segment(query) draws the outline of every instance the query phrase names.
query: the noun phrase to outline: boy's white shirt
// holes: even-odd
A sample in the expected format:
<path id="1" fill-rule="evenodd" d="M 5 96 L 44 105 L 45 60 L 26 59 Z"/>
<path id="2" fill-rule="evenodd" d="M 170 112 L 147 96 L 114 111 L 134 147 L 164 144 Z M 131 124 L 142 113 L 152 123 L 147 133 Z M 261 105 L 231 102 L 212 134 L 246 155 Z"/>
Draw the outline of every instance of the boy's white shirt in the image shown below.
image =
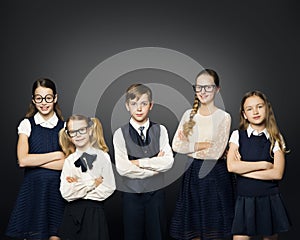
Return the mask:
<path id="1" fill-rule="evenodd" d="M 102 201 L 109 197 L 116 189 L 115 179 L 109 154 L 98 149 L 91 147 L 85 152 L 89 154 L 97 154 L 97 159 L 93 162 L 93 166 L 92 170 L 88 169 L 86 172 L 82 172 L 80 167 L 76 167 L 74 163 L 82 154 L 83 152 L 77 150 L 66 158 L 64 164 L 61 175 L 61 180 L 60 191 L 64 199 L 68 201 L 72 201 L 78 199 L 88 199 L 93 200 Z M 99 177 L 103 177 L 103 182 L 97 187 L 95 187 L 95 179 Z M 68 177 L 74 177 L 79 178 L 77 182 L 70 183 L 65 179 Z"/>
<path id="2" fill-rule="evenodd" d="M 129 178 L 136 179 L 142 179 L 150 177 L 160 172 L 164 172 L 168 170 L 173 166 L 174 160 L 173 152 L 169 143 L 169 139 L 167 129 L 162 125 L 160 125 L 160 150 L 164 152 L 164 156 L 158 157 L 147 158 L 143 158 L 139 159 L 139 167 L 135 165 L 128 159 L 128 155 L 124 138 L 121 128 L 116 130 L 113 136 L 113 142 L 114 148 L 116 169 L 120 175 L 125 176 Z M 146 137 L 146 132 L 149 126 L 149 118 L 146 123 L 142 126 L 145 126 L 144 134 Z M 135 129 L 139 132 L 138 129 L 139 125 L 133 122 L 132 118 L 130 122 Z"/>

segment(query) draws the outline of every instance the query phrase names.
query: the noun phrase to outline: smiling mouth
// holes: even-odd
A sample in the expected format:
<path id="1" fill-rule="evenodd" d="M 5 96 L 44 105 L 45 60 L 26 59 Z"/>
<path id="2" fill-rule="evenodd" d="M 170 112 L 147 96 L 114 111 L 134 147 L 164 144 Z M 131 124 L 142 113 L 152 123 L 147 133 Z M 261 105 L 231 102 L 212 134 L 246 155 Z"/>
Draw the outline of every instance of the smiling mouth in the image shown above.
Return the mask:
<path id="1" fill-rule="evenodd" d="M 40 109 L 44 111 L 48 110 L 49 107 L 40 107 Z"/>

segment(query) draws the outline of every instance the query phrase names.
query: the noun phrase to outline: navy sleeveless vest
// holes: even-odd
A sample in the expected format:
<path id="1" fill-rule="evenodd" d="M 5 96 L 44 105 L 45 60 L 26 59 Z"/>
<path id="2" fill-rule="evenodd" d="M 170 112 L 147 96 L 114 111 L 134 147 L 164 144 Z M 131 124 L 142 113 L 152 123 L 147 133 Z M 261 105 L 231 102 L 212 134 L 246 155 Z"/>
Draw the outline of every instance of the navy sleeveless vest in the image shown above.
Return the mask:
<path id="1" fill-rule="evenodd" d="M 271 144 L 264 134 L 259 136 L 251 135 L 249 138 L 246 130 L 239 130 L 239 150 L 241 157 L 243 161 L 267 161 L 273 163 L 273 159 L 270 155 L 270 148 Z M 279 192 L 278 185 L 278 181 L 274 180 L 263 180 L 248 178 L 237 175 L 237 195 L 256 196 L 267 195 Z"/>
<path id="2" fill-rule="evenodd" d="M 34 117 L 30 117 L 29 119 L 31 126 L 31 132 L 30 136 L 28 140 L 30 149 L 29 148 L 29 153 L 44 153 L 56 151 L 61 151 L 61 148 L 59 144 L 59 130 L 63 128 L 64 122 L 60 119 L 57 124 L 54 128 L 50 129 L 51 128 L 45 128 L 39 125 L 35 124 Z"/>

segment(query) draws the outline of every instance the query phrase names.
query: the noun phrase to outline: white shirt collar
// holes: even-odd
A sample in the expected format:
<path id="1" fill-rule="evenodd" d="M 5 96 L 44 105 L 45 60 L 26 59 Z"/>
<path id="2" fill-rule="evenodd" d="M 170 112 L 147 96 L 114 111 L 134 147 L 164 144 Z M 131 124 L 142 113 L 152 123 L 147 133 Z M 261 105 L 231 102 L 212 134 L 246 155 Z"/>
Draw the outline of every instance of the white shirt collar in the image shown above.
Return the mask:
<path id="1" fill-rule="evenodd" d="M 49 119 L 47 120 L 46 121 L 38 111 L 34 116 L 34 120 L 37 125 L 40 125 L 47 122 L 48 123 L 53 126 L 56 126 L 58 122 L 58 118 L 55 112 L 54 113 L 52 117 Z"/>
<path id="2" fill-rule="evenodd" d="M 269 139 L 269 134 L 266 128 L 262 131 L 260 132 L 259 132 L 251 127 L 250 123 L 247 129 L 247 133 L 248 137 L 250 137 L 252 133 L 254 136 L 259 136 L 263 134 L 265 134 L 266 138 Z"/>
<path id="3" fill-rule="evenodd" d="M 130 123 L 138 133 L 140 130 L 139 131 L 139 127 L 143 126 L 145 127 L 143 131 L 145 133 L 149 127 L 150 123 L 149 117 L 146 122 L 147 123 L 145 123 L 142 125 L 140 125 L 137 123 L 131 118 L 130 121 Z"/>
<path id="4" fill-rule="evenodd" d="M 77 149 L 75 151 L 76 157 L 78 157 L 78 158 L 85 152 L 89 154 L 97 154 L 96 149 L 94 147 L 90 146 L 86 151 L 81 151 Z"/>

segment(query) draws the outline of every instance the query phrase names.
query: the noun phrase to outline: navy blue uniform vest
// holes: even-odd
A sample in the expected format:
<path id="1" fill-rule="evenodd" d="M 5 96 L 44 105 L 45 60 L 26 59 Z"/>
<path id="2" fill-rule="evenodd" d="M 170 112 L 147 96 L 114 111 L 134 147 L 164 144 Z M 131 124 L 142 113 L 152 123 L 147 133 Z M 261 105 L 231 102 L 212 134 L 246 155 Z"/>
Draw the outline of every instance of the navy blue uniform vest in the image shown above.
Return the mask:
<path id="1" fill-rule="evenodd" d="M 254 162 L 257 161 L 267 161 L 273 163 L 273 159 L 270 155 L 270 148 L 271 144 L 264 134 L 259 136 L 251 135 L 249 138 L 246 130 L 239 130 L 239 151 L 241 155 L 241 159 L 244 161 Z M 237 175 L 237 194 L 247 196 L 256 196 L 267 195 L 279 192 L 278 185 L 278 181 L 272 180 L 263 180 L 248 178 Z"/>
<path id="2" fill-rule="evenodd" d="M 35 124 L 34 118 L 30 116 L 29 120 L 31 125 L 31 133 L 29 139 L 28 138 L 30 148 L 28 152 L 32 154 L 35 153 L 44 153 L 56 151 L 61 151 L 61 147 L 59 145 L 58 136 L 59 132 L 63 127 L 64 123 L 62 120 L 58 120 L 57 124 L 54 128 L 50 129 L 51 128 L 45 128 L 39 125 Z"/>

